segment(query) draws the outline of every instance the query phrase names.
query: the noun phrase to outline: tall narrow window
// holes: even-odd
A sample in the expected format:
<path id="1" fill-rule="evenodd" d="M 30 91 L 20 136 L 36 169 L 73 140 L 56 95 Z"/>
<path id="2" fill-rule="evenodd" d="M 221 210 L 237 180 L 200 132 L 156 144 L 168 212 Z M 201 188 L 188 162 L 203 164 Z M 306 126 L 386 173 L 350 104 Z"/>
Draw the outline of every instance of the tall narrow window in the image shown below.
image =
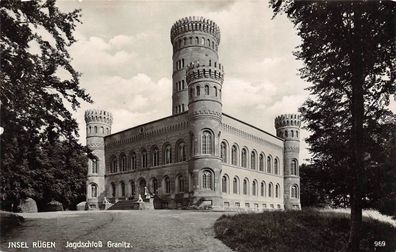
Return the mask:
<path id="1" fill-rule="evenodd" d="M 179 142 L 178 149 L 177 158 L 178 162 L 185 161 L 186 161 L 186 150 L 185 145 L 182 141 L 180 144 Z"/>
<path id="2" fill-rule="evenodd" d="M 152 165 L 154 166 L 158 166 L 160 164 L 159 159 L 159 149 L 156 147 L 154 147 L 152 151 Z"/>
<path id="3" fill-rule="evenodd" d="M 237 165 L 237 148 L 234 144 L 232 147 L 231 159 L 232 157 L 232 165 Z"/>
<path id="4" fill-rule="evenodd" d="M 91 184 L 91 197 L 96 198 L 97 196 L 97 185 L 95 184 Z"/>
<path id="5" fill-rule="evenodd" d="M 251 153 L 251 169 L 256 169 L 256 154 L 253 150 Z"/>
<path id="6" fill-rule="evenodd" d="M 297 175 L 297 160 L 293 159 L 291 162 L 291 175 Z"/>
<path id="7" fill-rule="evenodd" d="M 137 164 L 136 153 L 134 152 L 132 152 L 131 157 L 131 169 L 134 170 L 137 168 Z"/>
<path id="8" fill-rule="evenodd" d="M 242 167 L 246 168 L 247 166 L 247 151 L 244 147 L 242 150 L 241 159 L 241 163 Z"/>
<path id="9" fill-rule="evenodd" d="M 153 178 L 152 181 L 152 189 L 154 194 L 157 195 L 158 193 L 158 182 L 156 178 Z"/>
<path id="10" fill-rule="evenodd" d="M 257 195 L 257 182 L 255 181 L 253 181 L 252 186 L 252 195 L 255 196 Z"/>
<path id="11" fill-rule="evenodd" d="M 142 155 L 141 159 L 142 163 L 142 168 L 147 168 L 147 152 L 146 150 L 142 150 L 142 154 L 140 155 Z"/>
<path id="12" fill-rule="evenodd" d="M 172 162 L 171 157 L 171 145 L 169 144 L 167 145 L 166 145 L 164 153 L 164 163 L 166 164 L 170 164 Z"/>
<path id="13" fill-rule="evenodd" d="M 135 195 L 135 182 L 134 181 L 130 181 L 130 184 L 131 196 Z"/>
<path id="14" fill-rule="evenodd" d="M 185 190 L 185 186 L 184 177 L 182 175 L 178 175 L 180 176 L 177 176 L 176 181 L 177 192 L 184 192 Z"/>
<path id="15" fill-rule="evenodd" d="M 275 190 L 275 196 L 276 198 L 280 198 L 280 186 L 281 185 L 277 184 Z"/>
<path id="16" fill-rule="evenodd" d="M 94 174 L 98 173 L 98 160 L 95 158 L 93 158 L 92 161 L 92 173 Z"/>
<path id="17" fill-rule="evenodd" d="M 170 192 L 170 181 L 169 177 L 165 177 L 164 181 L 165 185 L 165 193 L 169 194 Z"/>
<path id="18" fill-rule="evenodd" d="M 206 44 L 205 43 L 205 39 L 206 38 L 202 37 L 201 42 L 202 45 Z"/>
<path id="19" fill-rule="evenodd" d="M 227 163 L 227 147 L 225 142 L 222 142 L 221 145 L 221 156 L 222 162 Z"/>
<path id="20" fill-rule="evenodd" d="M 212 152 L 212 136 L 211 132 L 207 131 L 204 131 L 202 134 L 202 138 L 201 142 L 202 146 L 202 154 L 211 154 Z"/>
<path id="21" fill-rule="evenodd" d="M 243 194 L 246 195 L 248 194 L 248 183 L 247 179 L 244 179 L 243 182 Z"/>
<path id="22" fill-rule="evenodd" d="M 264 155 L 262 154 L 260 154 L 259 161 L 259 169 L 260 171 L 264 171 Z"/>
<path id="23" fill-rule="evenodd" d="M 265 193 L 266 187 L 266 185 L 264 181 L 262 182 L 261 183 L 261 191 L 260 189 L 261 193 L 261 196 L 264 197 L 266 196 L 266 191 Z"/>
<path id="24" fill-rule="evenodd" d="M 200 96 L 200 86 L 196 86 L 196 95 L 199 96 Z"/>
<path id="25" fill-rule="evenodd" d="M 210 171 L 204 171 L 202 175 L 202 185 L 204 189 L 212 189 L 212 175 Z"/>
<path id="26" fill-rule="evenodd" d="M 120 185 L 121 189 L 121 196 L 124 197 L 125 197 L 125 186 L 124 182 L 121 181 Z"/>
<path id="27" fill-rule="evenodd" d="M 269 155 L 267 158 L 267 173 L 271 173 L 272 171 L 271 158 Z"/>
<path id="28" fill-rule="evenodd" d="M 222 193 L 227 193 L 227 176 L 224 175 L 222 178 Z"/>
<path id="29" fill-rule="evenodd" d="M 277 176 L 279 173 L 279 163 L 278 158 L 275 158 L 274 163 L 274 172 Z"/>
<path id="30" fill-rule="evenodd" d="M 116 158 L 114 157 L 112 161 L 111 168 L 111 172 L 117 172 L 117 167 L 118 163 Z"/>
<path id="31" fill-rule="evenodd" d="M 97 126 L 94 126 L 94 129 L 95 133 L 98 133 L 97 128 Z"/>
<path id="32" fill-rule="evenodd" d="M 291 188 L 291 198 L 299 198 L 298 191 L 298 187 L 297 185 L 293 185 Z"/>
<path id="33" fill-rule="evenodd" d="M 218 94 L 217 87 L 214 87 L 215 98 L 216 97 L 217 97 Z"/>
<path id="34" fill-rule="evenodd" d="M 127 163 L 126 155 L 124 154 L 121 155 L 120 171 L 126 171 Z"/>
<path id="35" fill-rule="evenodd" d="M 111 183 L 111 193 L 112 197 L 116 197 L 116 188 L 115 183 Z"/>
<path id="36" fill-rule="evenodd" d="M 196 37 L 196 44 L 199 44 L 199 39 L 200 38 Z"/>
<path id="37" fill-rule="evenodd" d="M 269 197 L 273 197 L 273 185 L 271 182 L 269 185 L 268 191 L 268 195 Z"/>
<path id="38" fill-rule="evenodd" d="M 209 86 L 207 85 L 205 85 L 205 95 L 209 95 Z"/>
<path id="39" fill-rule="evenodd" d="M 234 176 L 233 183 L 233 192 L 234 194 L 238 194 L 238 179 L 235 177 Z"/>

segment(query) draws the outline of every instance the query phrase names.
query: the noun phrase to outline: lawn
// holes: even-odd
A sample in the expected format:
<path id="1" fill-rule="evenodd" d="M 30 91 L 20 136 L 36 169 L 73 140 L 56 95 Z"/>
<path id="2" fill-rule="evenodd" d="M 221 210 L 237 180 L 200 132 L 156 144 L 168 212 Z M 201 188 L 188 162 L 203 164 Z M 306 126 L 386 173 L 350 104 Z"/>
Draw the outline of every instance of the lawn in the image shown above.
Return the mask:
<path id="1" fill-rule="evenodd" d="M 260 213 L 249 213 L 230 216 L 226 215 L 221 216 L 215 223 L 215 229 L 216 237 L 231 248 L 237 251 L 305 251 L 342 251 L 348 241 L 349 223 L 349 214 L 337 212 L 320 211 L 313 209 L 307 209 L 300 211 L 276 211 Z M 375 251 L 396 251 L 396 227 L 391 224 L 382 222 L 371 218 L 364 217 L 361 246 L 363 251 L 374 251 L 374 247 L 375 241 L 386 241 L 384 247 L 377 246 Z M 383 245 L 384 243 L 381 242 L 376 245 Z"/>

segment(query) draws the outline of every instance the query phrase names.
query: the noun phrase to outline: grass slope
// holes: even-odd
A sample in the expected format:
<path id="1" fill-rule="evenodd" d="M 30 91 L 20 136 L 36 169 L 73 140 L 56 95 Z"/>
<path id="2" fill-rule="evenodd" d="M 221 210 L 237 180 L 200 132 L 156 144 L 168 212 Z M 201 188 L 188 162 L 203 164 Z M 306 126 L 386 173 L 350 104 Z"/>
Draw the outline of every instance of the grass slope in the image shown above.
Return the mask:
<path id="1" fill-rule="evenodd" d="M 241 214 L 230 216 L 223 215 L 215 222 L 215 229 L 216 237 L 231 248 L 237 251 L 302 251 L 306 252 L 311 251 L 342 251 L 348 241 L 349 229 L 349 215 L 344 213 L 322 212 L 311 209 L 306 209 L 301 211 L 276 211 L 270 212 Z M 362 251 L 374 251 L 374 241 L 385 241 L 385 247 L 377 247 L 375 251 L 396 251 L 396 228 L 389 224 L 380 222 L 370 218 L 364 218 L 361 243 Z"/>

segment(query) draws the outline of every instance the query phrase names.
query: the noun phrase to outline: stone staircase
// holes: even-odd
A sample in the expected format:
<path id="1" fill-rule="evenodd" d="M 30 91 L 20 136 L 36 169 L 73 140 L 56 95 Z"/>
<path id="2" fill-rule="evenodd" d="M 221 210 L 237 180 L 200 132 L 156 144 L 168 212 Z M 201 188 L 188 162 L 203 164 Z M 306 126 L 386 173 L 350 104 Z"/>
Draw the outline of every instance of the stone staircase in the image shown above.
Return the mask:
<path id="1" fill-rule="evenodd" d="M 152 199 L 150 199 L 150 201 L 139 202 L 135 200 L 122 200 L 115 203 L 115 204 L 108 208 L 108 210 L 147 210 L 154 209 Z"/>

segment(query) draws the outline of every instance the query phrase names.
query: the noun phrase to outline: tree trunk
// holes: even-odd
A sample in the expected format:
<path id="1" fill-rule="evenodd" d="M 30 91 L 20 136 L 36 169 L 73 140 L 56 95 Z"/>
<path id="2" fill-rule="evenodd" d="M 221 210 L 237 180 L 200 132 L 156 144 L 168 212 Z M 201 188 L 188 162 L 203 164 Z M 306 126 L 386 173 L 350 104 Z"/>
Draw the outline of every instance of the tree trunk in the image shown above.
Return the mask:
<path id="1" fill-rule="evenodd" d="M 351 107 L 352 117 L 351 142 L 353 150 L 351 160 L 352 164 L 351 165 L 353 177 L 352 181 L 351 208 L 351 218 L 350 235 L 347 250 L 350 251 L 359 251 L 360 237 L 362 218 L 362 180 L 364 172 L 364 134 L 363 130 L 364 110 L 364 98 L 363 94 L 364 74 L 364 63 L 363 50 L 361 46 L 363 42 L 360 36 L 361 30 L 359 6 L 356 6 L 353 19 L 354 27 L 354 32 L 352 42 L 353 49 L 351 55 L 351 73 L 352 77 L 351 81 L 352 89 L 352 100 Z"/>

